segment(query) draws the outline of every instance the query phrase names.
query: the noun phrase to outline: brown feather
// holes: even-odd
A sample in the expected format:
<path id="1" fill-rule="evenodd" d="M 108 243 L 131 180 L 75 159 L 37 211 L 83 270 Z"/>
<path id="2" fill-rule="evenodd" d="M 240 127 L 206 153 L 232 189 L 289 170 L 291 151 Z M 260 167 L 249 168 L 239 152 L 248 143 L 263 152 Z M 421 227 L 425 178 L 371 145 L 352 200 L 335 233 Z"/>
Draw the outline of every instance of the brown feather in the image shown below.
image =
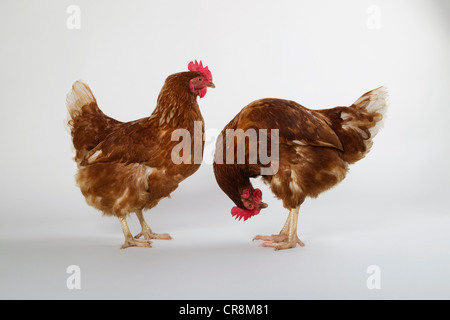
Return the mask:
<path id="1" fill-rule="evenodd" d="M 378 88 L 365 94 L 351 106 L 320 110 L 310 110 L 292 101 L 277 99 L 264 99 L 253 102 L 242 109 L 225 127 L 221 133 L 226 141 L 226 129 L 256 129 L 279 130 L 279 149 L 278 170 L 275 174 L 262 176 L 264 182 L 268 184 L 275 196 L 283 201 L 283 206 L 290 210 L 297 207 L 308 197 L 317 197 L 320 193 L 333 187 L 345 178 L 349 165 L 364 157 L 370 149 L 372 142 L 387 106 L 385 88 Z M 246 164 L 238 164 L 236 160 L 236 145 L 234 151 L 234 163 L 226 163 L 226 142 L 221 150 L 224 158 L 214 163 L 214 173 L 219 186 L 239 208 L 245 209 L 241 199 L 242 192 L 247 189 L 253 190 L 249 179 L 260 175 L 261 163 L 249 164 L 249 144 L 246 144 Z M 270 146 L 270 134 L 258 136 L 259 141 L 265 138 Z"/>
<path id="2" fill-rule="evenodd" d="M 100 111 L 90 90 L 85 84 L 75 83 L 74 88 L 85 87 L 79 92 L 72 91 L 68 96 L 68 107 L 71 117 L 70 124 L 74 145 L 77 152 L 75 158 L 79 169 L 76 180 L 88 203 L 108 215 L 125 216 L 132 212 L 152 208 L 163 198 L 168 196 L 177 188 L 179 183 L 197 171 L 200 165 L 194 163 L 194 149 L 191 153 L 192 157 L 190 164 L 174 164 L 171 158 L 171 151 L 180 141 L 171 141 L 172 132 L 177 129 L 186 129 L 194 137 L 194 121 L 200 121 L 204 133 L 204 123 L 195 95 L 189 90 L 189 79 L 199 76 L 200 72 L 182 72 L 168 77 L 158 97 L 157 105 L 153 113 L 148 117 L 125 123 L 120 122 L 106 116 Z M 200 146 L 203 152 L 204 142 Z"/>

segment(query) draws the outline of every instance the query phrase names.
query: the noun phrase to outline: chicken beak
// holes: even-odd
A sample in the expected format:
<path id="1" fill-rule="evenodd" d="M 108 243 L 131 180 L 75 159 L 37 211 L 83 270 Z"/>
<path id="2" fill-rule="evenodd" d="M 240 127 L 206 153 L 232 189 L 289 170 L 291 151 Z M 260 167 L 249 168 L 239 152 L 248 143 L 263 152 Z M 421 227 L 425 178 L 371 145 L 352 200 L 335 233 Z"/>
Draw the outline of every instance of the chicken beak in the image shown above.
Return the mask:
<path id="1" fill-rule="evenodd" d="M 215 86 L 213 82 L 212 81 L 209 81 L 208 85 L 207 83 L 207 87 L 214 88 L 215 88 Z"/>

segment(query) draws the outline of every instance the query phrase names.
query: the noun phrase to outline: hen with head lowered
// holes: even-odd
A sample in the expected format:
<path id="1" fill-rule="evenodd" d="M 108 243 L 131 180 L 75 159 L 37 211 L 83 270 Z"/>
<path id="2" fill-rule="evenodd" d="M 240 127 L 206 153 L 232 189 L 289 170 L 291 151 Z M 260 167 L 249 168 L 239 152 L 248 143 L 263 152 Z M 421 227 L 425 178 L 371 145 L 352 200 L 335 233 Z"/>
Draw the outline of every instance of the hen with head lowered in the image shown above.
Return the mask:
<path id="1" fill-rule="evenodd" d="M 304 245 L 297 235 L 297 225 L 299 209 L 306 197 L 315 197 L 334 186 L 344 179 L 348 170 L 348 166 L 363 158 L 369 151 L 372 145 L 372 141 L 382 125 L 387 107 L 387 92 L 384 86 L 363 95 L 349 107 L 336 107 L 331 109 L 315 110 L 308 109 L 295 102 L 281 99 L 265 99 L 254 101 L 245 107 L 227 124 L 218 138 L 214 166 L 214 172 L 218 185 L 236 205 L 231 211 L 234 217 L 245 220 L 259 213 L 267 204 L 263 203 L 261 190 L 253 188 L 249 178 L 261 177 L 277 198 L 282 200 L 284 207 L 290 211 L 286 222 L 279 234 L 266 236 L 258 235 L 253 239 L 266 241 L 261 245 L 278 249 L 294 248 L 297 244 Z M 271 154 L 270 167 L 268 160 L 267 154 Z"/>

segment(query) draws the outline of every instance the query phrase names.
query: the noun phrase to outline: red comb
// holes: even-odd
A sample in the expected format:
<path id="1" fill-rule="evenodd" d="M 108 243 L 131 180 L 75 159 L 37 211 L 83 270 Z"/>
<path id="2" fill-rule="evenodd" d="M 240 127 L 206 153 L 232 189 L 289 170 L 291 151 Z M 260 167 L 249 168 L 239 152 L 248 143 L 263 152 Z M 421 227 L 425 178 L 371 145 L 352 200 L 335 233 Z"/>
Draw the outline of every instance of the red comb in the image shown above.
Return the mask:
<path id="1" fill-rule="evenodd" d="M 202 73 L 205 78 L 209 81 L 212 81 L 212 75 L 209 69 L 208 70 L 208 66 L 204 67 L 203 68 L 202 61 L 199 62 L 198 63 L 196 59 L 195 62 L 193 62 L 191 61 L 188 65 L 189 72 L 190 71 L 197 71 Z"/>

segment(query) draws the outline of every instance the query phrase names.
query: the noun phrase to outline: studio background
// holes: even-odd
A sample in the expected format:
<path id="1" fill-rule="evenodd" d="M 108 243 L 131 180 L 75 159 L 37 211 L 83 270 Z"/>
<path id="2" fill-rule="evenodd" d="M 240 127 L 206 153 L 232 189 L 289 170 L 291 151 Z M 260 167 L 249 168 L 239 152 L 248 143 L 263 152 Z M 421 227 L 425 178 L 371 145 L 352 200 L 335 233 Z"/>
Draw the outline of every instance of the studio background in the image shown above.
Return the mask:
<path id="1" fill-rule="evenodd" d="M 0 145 L 1 149 L 0 256 L 0 298 L 5 299 L 99 299 L 343 299 L 450 298 L 449 171 L 450 150 L 449 146 L 450 30 L 450 5 L 447 0 L 347 1 L 75 1 L 21 1 L 0 1 Z M 200 59 L 211 68 L 215 85 L 199 103 L 208 131 L 221 130 L 245 105 L 254 100 L 267 97 L 287 98 L 314 109 L 351 105 L 361 94 L 385 84 L 390 92 L 390 106 L 385 127 L 374 140 L 374 146 L 366 158 L 351 166 L 344 182 L 315 199 L 307 199 L 300 209 L 299 235 L 307 247 L 277 252 L 250 242 L 254 235 L 278 233 L 288 213 L 265 185 L 255 180 L 270 207 L 246 222 L 235 221 L 229 212 L 233 204 L 216 184 L 211 163 L 205 163 L 171 195 L 144 215 L 154 231 L 171 233 L 175 241 L 154 241 L 153 249 L 137 248 L 118 250 L 124 239 L 117 219 L 104 216 L 87 204 L 75 182 L 76 164 L 66 121 L 65 97 L 74 81 L 82 79 L 89 84 L 103 113 L 124 122 L 148 116 L 153 111 L 158 94 L 167 75 L 186 70 L 189 60 Z M 68 265 L 81 267 L 81 289 L 69 290 L 66 285 Z M 368 267 L 377 265 L 381 271 L 381 289 L 368 289 Z M 67 24 L 71 4 L 80 8 L 80 29 L 70 29 Z M 139 232 L 139 223 L 134 216 L 129 221 L 133 235 Z M 206 153 L 213 152 L 213 139 L 206 141 Z"/>

